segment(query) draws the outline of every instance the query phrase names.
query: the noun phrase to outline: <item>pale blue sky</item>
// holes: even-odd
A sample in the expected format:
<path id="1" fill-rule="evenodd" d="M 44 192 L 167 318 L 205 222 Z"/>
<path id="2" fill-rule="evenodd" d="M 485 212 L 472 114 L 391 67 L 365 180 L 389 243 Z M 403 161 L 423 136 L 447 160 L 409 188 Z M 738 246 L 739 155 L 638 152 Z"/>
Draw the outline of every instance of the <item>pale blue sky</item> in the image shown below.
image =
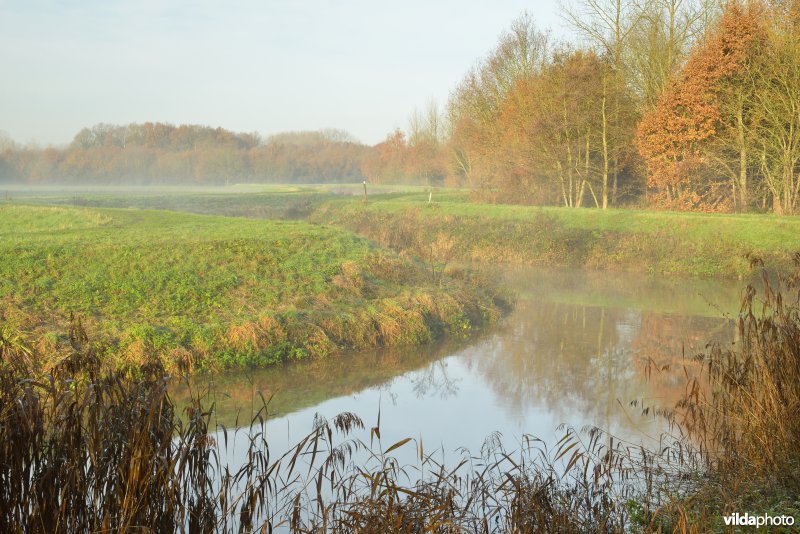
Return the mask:
<path id="1" fill-rule="evenodd" d="M 342 128 L 368 144 L 378 142 L 394 127 L 405 127 L 411 111 L 432 99 L 442 104 L 465 71 L 495 46 L 498 36 L 526 9 L 541 27 L 563 34 L 556 1 L 495 0 L 491 1 L 265 0 L 216 2 L 208 0 L 67 1 L 0 0 L 0 128 L 19 142 L 67 143 L 80 128 L 101 122 L 122 123 L 152 121 L 205 124 L 266 135 L 287 130 Z"/>

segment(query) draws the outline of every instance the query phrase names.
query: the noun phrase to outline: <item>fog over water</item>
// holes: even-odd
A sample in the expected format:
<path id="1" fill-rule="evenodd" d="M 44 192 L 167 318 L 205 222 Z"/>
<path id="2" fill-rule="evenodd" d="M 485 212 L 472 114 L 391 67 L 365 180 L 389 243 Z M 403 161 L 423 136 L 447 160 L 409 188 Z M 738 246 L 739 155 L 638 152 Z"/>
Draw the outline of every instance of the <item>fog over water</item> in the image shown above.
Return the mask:
<path id="1" fill-rule="evenodd" d="M 690 279 L 668 279 L 639 275 L 538 269 L 518 271 L 507 278 L 520 298 L 515 310 L 498 327 L 463 346 L 448 344 L 408 350 L 386 350 L 251 372 L 226 373 L 213 378 L 218 419 L 228 428 L 247 423 L 260 402 L 257 391 L 270 401 L 268 410 L 274 417 L 266 424 L 272 454 L 284 451 L 310 431 L 317 414 L 330 419 L 341 412 L 354 412 L 363 419 L 367 428 L 377 425 L 379 411 L 384 448 L 406 437 L 422 440 L 428 450 L 439 448 L 452 461 L 462 446 L 476 453 L 488 436 L 498 431 L 512 448 L 527 433 L 552 445 L 565 433 L 562 424 L 579 430 L 593 425 L 632 443 L 654 443 L 668 427 L 662 419 L 641 415 L 641 406 L 672 406 L 681 392 L 672 376 L 655 373 L 649 382 L 645 378 L 645 360 L 650 358 L 661 364 L 700 352 L 709 341 L 726 344 L 733 340 L 734 326 L 729 314 L 735 311 L 741 283 Z M 406 461 L 413 461 L 413 447 L 396 453 Z M 178 388 L 175 393 L 179 402 L 186 391 Z M 356 436 L 368 443 L 369 431 Z"/>

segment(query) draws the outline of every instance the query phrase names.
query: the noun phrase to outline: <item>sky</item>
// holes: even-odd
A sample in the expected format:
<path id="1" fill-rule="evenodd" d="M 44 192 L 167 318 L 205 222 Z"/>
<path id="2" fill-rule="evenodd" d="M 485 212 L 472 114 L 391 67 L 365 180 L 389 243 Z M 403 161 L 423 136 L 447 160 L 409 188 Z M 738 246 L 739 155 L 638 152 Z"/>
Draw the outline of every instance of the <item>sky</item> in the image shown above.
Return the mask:
<path id="1" fill-rule="evenodd" d="M 489 52 L 514 19 L 527 10 L 541 29 L 551 28 L 556 36 L 564 32 L 557 0 L 532 1 L 512 0 L 392 0 L 245 0 L 241 1 L 117 0 L 0 0 L 0 129 L 20 143 L 67 144 L 81 128 L 99 123 L 122 124 L 151 121 L 198 124 L 266 135 L 280 132 L 329 128 L 345 129 L 364 143 L 376 144 L 396 127 L 405 128 L 411 112 L 433 100 L 441 105 L 468 69 Z"/>

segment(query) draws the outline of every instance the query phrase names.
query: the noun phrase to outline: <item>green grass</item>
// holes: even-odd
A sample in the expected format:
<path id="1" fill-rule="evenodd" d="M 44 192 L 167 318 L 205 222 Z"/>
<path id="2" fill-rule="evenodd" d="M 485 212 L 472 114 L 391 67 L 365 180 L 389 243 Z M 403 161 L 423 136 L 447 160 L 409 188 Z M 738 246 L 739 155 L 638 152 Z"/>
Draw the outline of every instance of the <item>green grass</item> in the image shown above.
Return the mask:
<path id="1" fill-rule="evenodd" d="M 755 255 L 780 268 L 788 266 L 792 254 L 800 249 L 800 218 L 758 214 L 718 215 L 614 209 L 607 210 L 487 204 L 470 202 L 468 191 L 435 190 L 432 204 L 428 205 L 428 193 L 420 188 L 404 188 L 401 192 L 387 193 L 391 188 L 369 185 L 369 202 L 365 204 L 358 195 L 339 195 L 333 191 L 359 193 L 358 184 L 336 186 L 270 187 L 263 188 L 233 187 L 220 192 L 184 192 L 172 190 L 161 194 L 118 194 L 111 190 L 100 193 L 84 192 L 80 194 L 30 197 L 35 202 L 169 210 L 268 219 L 306 219 L 351 230 L 385 246 L 418 254 L 442 233 L 454 240 L 451 259 L 517 265 L 565 266 L 665 274 L 743 278 L 751 271 L 747 255 Z"/>
<path id="2" fill-rule="evenodd" d="M 313 220 L 330 222 L 357 232 L 385 245 L 397 247 L 383 230 L 405 224 L 418 228 L 423 239 L 445 231 L 456 240 L 455 253 L 459 259 L 516 264 L 569 266 L 669 274 L 703 276 L 744 277 L 751 271 L 747 255 L 759 256 L 776 266 L 788 266 L 792 254 L 800 249 L 800 218 L 758 214 L 717 215 L 613 209 L 608 210 L 518 206 L 471 203 L 465 193 L 434 194 L 435 204 L 427 205 L 427 195 L 404 194 L 376 196 L 366 205 L 348 200 L 334 199 L 327 202 L 312 215 Z"/>
<path id="3" fill-rule="evenodd" d="M 331 193 L 309 187 L 257 188 L 232 187 L 224 190 L 195 191 L 189 190 L 182 191 L 173 189 L 150 192 L 142 188 L 130 191 L 111 189 L 107 191 L 80 190 L 68 195 L 64 190 L 42 191 L 20 199 L 28 204 L 63 205 L 90 207 L 126 208 L 165 210 L 214 215 L 269 219 L 298 219 L 306 217 L 317 203 L 336 197 Z"/>
<path id="4" fill-rule="evenodd" d="M 167 360 L 188 359 L 190 364 L 205 366 L 259 365 L 311 355 L 323 356 L 340 349 L 425 342 L 442 333 L 466 331 L 498 314 L 490 296 L 460 280 L 450 280 L 440 287 L 429 280 L 423 266 L 376 247 L 365 239 L 335 228 L 292 221 L 271 221 L 186 214 L 177 212 L 64 207 L 0 206 L 0 298 L 5 316 L 47 332 L 64 331 L 70 314 L 82 316 L 90 323 L 90 331 L 109 336 L 126 349 L 133 365 L 146 352 L 158 351 Z"/>

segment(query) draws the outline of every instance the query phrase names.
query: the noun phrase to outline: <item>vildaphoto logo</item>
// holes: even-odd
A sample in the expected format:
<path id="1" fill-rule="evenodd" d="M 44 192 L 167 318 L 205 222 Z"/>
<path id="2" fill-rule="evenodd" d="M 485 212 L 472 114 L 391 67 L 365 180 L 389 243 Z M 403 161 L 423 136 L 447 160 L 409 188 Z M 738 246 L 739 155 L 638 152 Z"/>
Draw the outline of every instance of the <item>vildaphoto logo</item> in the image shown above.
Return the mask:
<path id="1" fill-rule="evenodd" d="M 752 515 L 748 513 L 741 514 L 737 512 L 723 517 L 726 526 L 754 526 L 757 528 L 764 526 L 792 526 L 795 522 L 795 518 L 790 515 L 772 515 L 766 514 L 756 515 Z"/>

